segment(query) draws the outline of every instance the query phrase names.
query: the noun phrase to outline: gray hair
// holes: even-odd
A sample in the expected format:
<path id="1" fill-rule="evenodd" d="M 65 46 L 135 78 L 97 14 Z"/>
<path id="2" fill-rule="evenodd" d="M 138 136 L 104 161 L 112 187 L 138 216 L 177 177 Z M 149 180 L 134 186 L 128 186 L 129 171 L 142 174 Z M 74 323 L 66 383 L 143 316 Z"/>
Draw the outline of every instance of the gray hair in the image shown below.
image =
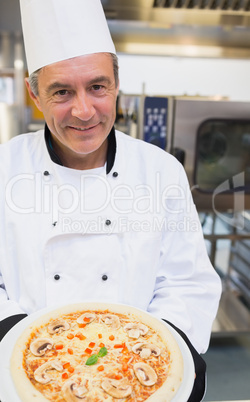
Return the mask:
<path id="1" fill-rule="evenodd" d="M 39 73 L 41 72 L 42 68 L 40 68 L 34 72 L 28 77 L 28 81 L 30 85 L 32 91 L 35 96 L 37 96 L 39 95 L 38 86 L 38 81 Z M 115 80 L 115 85 L 117 89 L 119 82 L 119 70 L 118 59 L 116 55 L 112 53 L 110 53 L 113 63 L 113 68 Z"/>

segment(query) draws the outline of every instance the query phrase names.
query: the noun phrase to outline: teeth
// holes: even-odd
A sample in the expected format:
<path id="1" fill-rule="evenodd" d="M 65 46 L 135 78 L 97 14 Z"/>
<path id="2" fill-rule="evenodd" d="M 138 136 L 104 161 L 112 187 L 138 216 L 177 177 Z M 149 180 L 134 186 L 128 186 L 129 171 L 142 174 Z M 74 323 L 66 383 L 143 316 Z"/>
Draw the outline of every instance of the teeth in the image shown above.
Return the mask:
<path id="1" fill-rule="evenodd" d="M 72 129 L 74 129 L 80 131 L 86 131 L 95 127 L 96 126 L 91 126 L 83 128 L 80 127 L 68 126 L 69 127 Z"/>
<path id="2" fill-rule="evenodd" d="M 75 129 L 79 131 L 83 131 L 88 130 L 86 128 L 82 128 L 72 127 Z"/>

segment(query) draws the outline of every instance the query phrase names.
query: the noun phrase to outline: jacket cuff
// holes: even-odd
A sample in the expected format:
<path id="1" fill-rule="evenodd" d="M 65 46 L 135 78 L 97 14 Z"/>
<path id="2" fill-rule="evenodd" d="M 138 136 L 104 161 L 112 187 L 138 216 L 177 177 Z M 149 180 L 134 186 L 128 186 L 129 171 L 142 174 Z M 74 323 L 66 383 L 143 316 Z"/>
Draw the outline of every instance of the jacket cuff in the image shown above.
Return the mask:
<path id="1" fill-rule="evenodd" d="M 190 396 L 188 400 L 188 402 L 199 402 L 203 400 L 206 390 L 206 364 L 205 362 L 200 355 L 193 346 L 185 334 L 178 328 L 170 322 L 164 319 L 162 320 L 164 321 L 174 328 L 181 336 L 187 345 L 192 355 L 194 362 L 196 378 L 195 379 L 193 389 Z"/>
<path id="2" fill-rule="evenodd" d="M 17 315 L 11 316 L 4 319 L 5 320 L 0 321 L 0 342 L 2 339 L 11 328 L 21 320 L 27 316 L 27 314 L 19 314 Z"/>

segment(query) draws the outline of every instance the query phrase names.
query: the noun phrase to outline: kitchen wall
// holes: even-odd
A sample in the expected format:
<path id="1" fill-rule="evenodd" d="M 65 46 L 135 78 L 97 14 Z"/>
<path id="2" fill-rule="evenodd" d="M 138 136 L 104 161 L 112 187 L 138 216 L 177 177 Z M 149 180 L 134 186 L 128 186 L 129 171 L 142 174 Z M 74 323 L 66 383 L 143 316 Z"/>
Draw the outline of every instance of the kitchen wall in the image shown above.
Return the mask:
<path id="1" fill-rule="evenodd" d="M 141 94 L 144 82 L 146 95 L 152 94 L 163 95 L 181 95 L 185 94 L 191 96 L 195 95 L 206 96 L 213 96 L 217 95 L 230 98 L 231 100 L 250 101 L 250 60 L 224 59 L 188 58 L 182 58 L 155 56 L 138 56 L 119 54 L 120 74 L 120 88 L 123 93 Z"/>

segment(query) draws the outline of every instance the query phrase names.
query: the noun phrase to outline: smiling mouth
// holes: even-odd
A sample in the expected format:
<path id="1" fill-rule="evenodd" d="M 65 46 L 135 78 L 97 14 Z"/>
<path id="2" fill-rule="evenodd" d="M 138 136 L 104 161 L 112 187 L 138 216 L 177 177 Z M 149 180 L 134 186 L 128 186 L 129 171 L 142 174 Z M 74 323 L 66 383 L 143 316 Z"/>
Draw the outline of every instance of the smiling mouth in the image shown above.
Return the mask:
<path id="1" fill-rule="evenodd" d="M 79 131 L 87 131 L 92 129 L 96 127 L 97 125 L 96 123 L 96 125 L 88 127 L 79 127 L 69 126 L 69 128 Z"/>

